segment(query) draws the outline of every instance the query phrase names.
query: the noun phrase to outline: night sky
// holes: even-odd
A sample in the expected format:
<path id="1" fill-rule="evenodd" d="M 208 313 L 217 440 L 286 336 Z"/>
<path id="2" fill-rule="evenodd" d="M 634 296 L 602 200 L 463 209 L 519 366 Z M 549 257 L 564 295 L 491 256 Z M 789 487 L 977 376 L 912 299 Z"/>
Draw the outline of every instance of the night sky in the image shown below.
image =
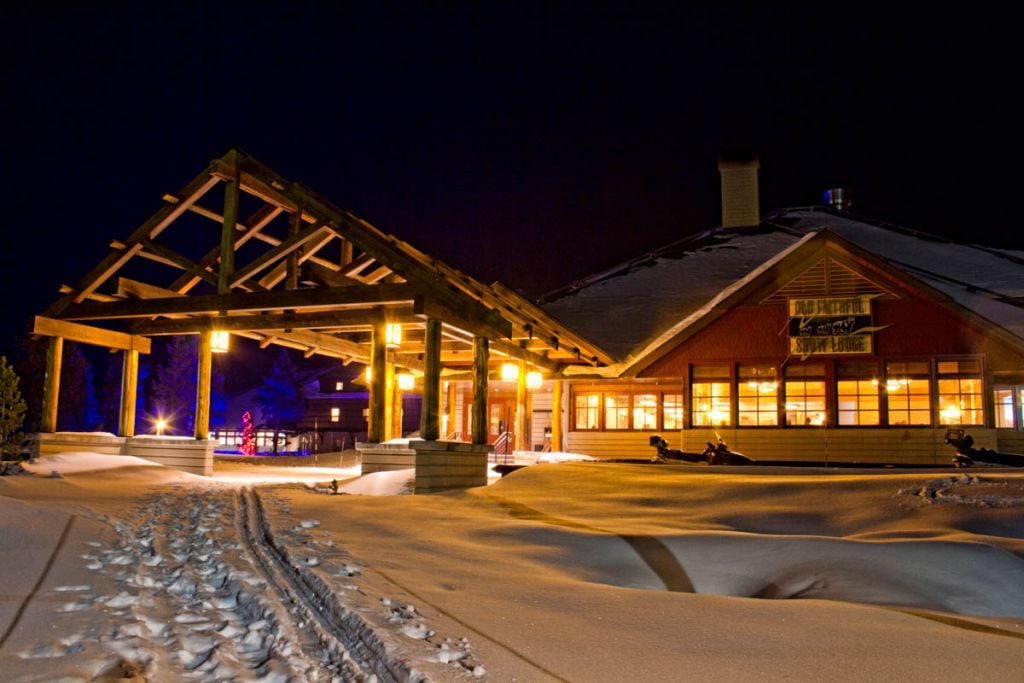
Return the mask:
<path id="1" fill-rule="evenodd" d="M 141 3 L 116 9 L 64 9 L 33 3 L 3 10 L 0 102 L 3 215 L 0 279 L 6 308 L 0 353 L 9 350 L 15 335 L 56 298 L 60 282 L 75 283 L 106 253 L 110 239 L 126 237 L 212 159 L 235 146 L 399 237 L 487 282 L 498 279 L 533 297 L 629 257 L 719 223 L 718 160 L 721 154 L 747 150 L 760 156 L 762 210 L 821 203 L 823 189 L 847 187 L 857 213 L 925 231 L 1021 249 L 1019 67 L 1017 18 L 1007 4 L 869 11 L 854 2 L 788 8 L 682 10 L 622 3 L 532 5 L 456 4 L 364 5 L 327 9 L 304 3 L 268 8 L 213 6 L 153 9 Z"/>

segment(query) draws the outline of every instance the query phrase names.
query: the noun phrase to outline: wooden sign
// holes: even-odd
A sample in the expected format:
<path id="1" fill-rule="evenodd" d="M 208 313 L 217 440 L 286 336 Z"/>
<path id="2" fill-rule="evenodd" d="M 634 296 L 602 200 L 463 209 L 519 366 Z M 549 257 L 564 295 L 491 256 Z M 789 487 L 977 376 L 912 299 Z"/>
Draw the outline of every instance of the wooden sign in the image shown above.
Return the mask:
<path id="1" fill-rule="evenodd" d="M 872 338 L 870 333 L 878 329 L 872 325 L 871 302 L 873 295 L 851 297 L 796 299 L 789 299 L 789 320 L 790 354 L 802 356 L 833 354 L 872 354 Z"/>

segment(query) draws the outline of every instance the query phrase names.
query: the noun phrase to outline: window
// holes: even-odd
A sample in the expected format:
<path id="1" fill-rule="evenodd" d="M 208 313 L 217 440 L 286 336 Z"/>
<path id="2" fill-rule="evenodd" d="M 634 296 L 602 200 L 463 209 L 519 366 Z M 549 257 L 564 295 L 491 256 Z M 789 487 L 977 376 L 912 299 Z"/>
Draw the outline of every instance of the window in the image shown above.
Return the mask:
<path id="1" fill-rule="evenodd" d="M 885 388 L 888 398 L 888 424 L 892 426 L 909 425 L 931 425 L 930 369 L 928 361 L 916 361 L 914 362 L 892 362 L 886 364 L 886 375 Z"/>
<path id="2" fill-rule="evenodd" d="M 730 375 L 728 366 L 695 366 L 692 371 L 691 422 L 693 426 L 730 426 L 732 421 L 731 416 Z"/>
<path id="3" fill-rule="evenodd" d="M 339 392 L 343 391 L 344 383 L 341 381 L 336 381 L 335 384 L 335 392 Z"/>
<path id="4" fill-rule="evenodd" d="M 785 413 L 787 426 L 825 426 L 826 419 L 825 380 L 824 382 L 825 369 L 823 364 L 792 365 L 786 367 L 785 396 Z"/>
<path id="5" fill-rule="evenodd" d="M 776 379 L 776 368 L 769 366 L 739 366 L 738 399 L 738 426 L 776 426 L 778 422 L 778 383 Z"/>
<path id="6" fill-rule="evenodd" d="M 599 430 L 600 400 L 601 396 L 600 393 L 579 393 L 575 395 L 575 430 Z"/>
<path id="7" fill-rule="evenodd" d="M 330 410 L 330 418 L 331 422 L 340 422 L 340 407 L 332 407 Z"/>
<path id="8" fill-rule="evenodd" d="M 632 419 L 632 429 L 637 430 L 645 430 L 658 431 L 658 394 L 634 394 L 632 397 L 633 404 Z"/>
<path id="9" fill-rule="evenodd" d="M 678 430 L 683 428 L 683 398 L 682 394 L 671 394 L 667 393 L 663 395 L 663 430 Z"/>
<path id="10" fill-rule="evenodd" d="M 982 388 L 981 363 L 977 360 L 965 361 L 937 361 L 938 380 L 939 422 L 944 425 L 984 425 L 984 412 L 982 402 Z"/>
<path id="11" fill-rule="evenodd" d="M 839 426 L 879 426 L 881 419 L 878 375 L 876 363 L 852 362 L 839 362 L 836 366 L 837 388 L 837 416 Z"/>
<path id="12" fill-rule="evenodd" d="M 604 398 L 605 404 L 605 421 L 604 428 L 607 430 L 624 430 L 629 429 L 629 394 L 605 394 Z"/>
<path id="13" fill-rule="evenodd" d="M 1013 396 L 1014 392 L 1013 388 L 1005 387 L 996 387 L 993 391 L 995 415 L 995 428 L 1010 429 L 1015 428 Z"/>

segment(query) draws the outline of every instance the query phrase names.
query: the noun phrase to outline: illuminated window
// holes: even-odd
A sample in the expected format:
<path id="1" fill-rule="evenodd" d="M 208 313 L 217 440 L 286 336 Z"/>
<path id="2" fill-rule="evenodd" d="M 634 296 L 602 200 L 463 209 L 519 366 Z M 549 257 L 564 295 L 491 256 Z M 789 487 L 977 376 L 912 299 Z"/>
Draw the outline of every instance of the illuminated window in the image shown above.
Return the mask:
<path id="1" fill-rule="evenodd" d="M 691 402 L 691 422 L 693 426 L 731 426 L 731 406 L 730 375 L 728 366 L 697 366 L 692 369 Z"/>
<path id="2" fill-rule="evenodd" d="M 663 429 L 668 430 L 677 430 L 683 428 L 683 394 L 669 394 L 667 393 L 663 395 Z"/>
<path id="3" fill-rule="evenodd" d="M 738 388 L 738 426 L 776 426 L 778 422 L 778 383 L 776 379 L 776 368 L 769 366 L 740 366 Z"/>
<path id="4" fill-rule="evenodd" d="M 335 391 L 340 393 L 343 389 L 344 383 L 341 381 L 337 381 L 335 384 Z"/>
<path id="5" fill-rule="evenodd" d="M 629 429 L 629 394 L 604 394 L 605 408 L 604 412 L 605 418 L 605 424 L 604 426 L 606 430 L 622 430 Z"/>
<path id="6" fill-rule="evenodd" d="M 658 394 L 636 394 L 632 396 L 633 403 L 632 418 L 632 429 L 637 430 L 651 430 L 656 431 L 658 428 L 657 416 L 658 417 Z"/>
<path id="7" fill-rule="evenodd" d="M 886 364 L 885 390 L 887 394 L 888 406 L 888 424 L 892 426 L 931 425 L 931 407 L 929 365 L 927 361 L 919 362 L 892 362 Z"/>
<path id="8" fill-rule="evenodd" d="M 332 407 L 330 410 L 330 416 L 331 422 L 340 422 L 340 407 Z"/>
<path id="9" fill-rule="evenodd" d="M 787 426 L 824 426 L 826 422 L 825 374 L 824 365 L 818 363 L 789 365 L 786 367 L 785 396 L 785 417 Z"/>
<path id="10" fill-rule="evenodd" d="M 841 362 L 836 365 L 837 383 L 837 405 L 838 425 L 843 426 L 880 426 L 880 384 L 877 378 L 878 369 L 875 363 L 851 362 Z"/>
<path id="11" fill-rule="evenodd" d="M 937 365 L 938 383 L 939 420 L 941 425 L 984 425 L 984 417 L 982 391 L 981 362 L 976 360 L 966 361 L 939 361 Z"/>
<path id="12" fill-rule="evenodd" d="M 993 391 L 995 415 L 995 428 L 1010 429 L 1016 428 L 1014 417 L 1015 413 L 1013 400 L 1014 392 L 1013 388 L 1003 387 L 997 387 Z"/>
<path id="13" fill-rule="evenodd" d="M 600 398 L 600 393 L 577 393 L 575 396 L 574 413 L 576 430 L 599 430 Z"/>

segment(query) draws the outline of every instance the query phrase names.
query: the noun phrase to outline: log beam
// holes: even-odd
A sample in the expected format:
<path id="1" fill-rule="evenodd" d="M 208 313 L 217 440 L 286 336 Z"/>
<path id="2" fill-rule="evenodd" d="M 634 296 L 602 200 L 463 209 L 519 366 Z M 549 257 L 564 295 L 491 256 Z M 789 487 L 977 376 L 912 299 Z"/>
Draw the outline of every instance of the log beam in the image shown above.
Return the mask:
<path id="1" fill-rule="evenodd" d="M 147 338 L 142 336 L 124 333 L 41 316 L 35 316 L 32 334 L 50 337 L 59 337 L 82 343 L 105 347 L 111 349 L 150 353 L 151 347 L 151 341 Z"/>
<path id="2" fill-rule="evenodd" d="M 229 292 L 234 268 L 234 247 L 236 223 L 238 219 L 239 195 L 239 182 L 236 168 L 234 174 L 227 180 L 225 190 L 224 206 L 219 259 L 220 259 L 218 283 L 218 294 L 225 294 Z"/>
<path id="3" fill-rule="evenodd" d="M 422 322 L 421 318 L 414 314 L 411 306 L 387 307 L 367 309 L 296 313 L 218 316 L 210 316 L 140 321 L 130 327 L 135 334 L 146 335 L 190 334 L 206 330 L 251 331 L 294 330 L 337 327 L 358 328 L 369 328 L 380 322 L 394 322 L 410 324 Z"/>
<path id="4" fill-rule="evenodd" d="M 441 438 L 440 429 L 441 367 L 441 324 L 439 320 L 429 318 L 426 324 L 426 348 L 424 361 L 425 365 L 423 384 L 420 432 L 423 439 L 429 441 L 435 441 Z"/>
<path id="5" fill-rule="evenodd" d="M 489 436 L 488 427 L 488 407 L 487 403 L 488 391 L 488 362 L 489 358 L 488 343 L 488 337 L 474 337 L 472 425 L 472 443 L 482 445 L 487 444 Z"/>
<path id="6" fill-rule="evenodd" d="M 54 336 L 49 339 L 47 351 L 45 376 L 44 376 L 43 399 L 41 422 L 41 431 L 45 433 L 52 433 L 56 432 L 63 345 L 63 337 Z"/>

